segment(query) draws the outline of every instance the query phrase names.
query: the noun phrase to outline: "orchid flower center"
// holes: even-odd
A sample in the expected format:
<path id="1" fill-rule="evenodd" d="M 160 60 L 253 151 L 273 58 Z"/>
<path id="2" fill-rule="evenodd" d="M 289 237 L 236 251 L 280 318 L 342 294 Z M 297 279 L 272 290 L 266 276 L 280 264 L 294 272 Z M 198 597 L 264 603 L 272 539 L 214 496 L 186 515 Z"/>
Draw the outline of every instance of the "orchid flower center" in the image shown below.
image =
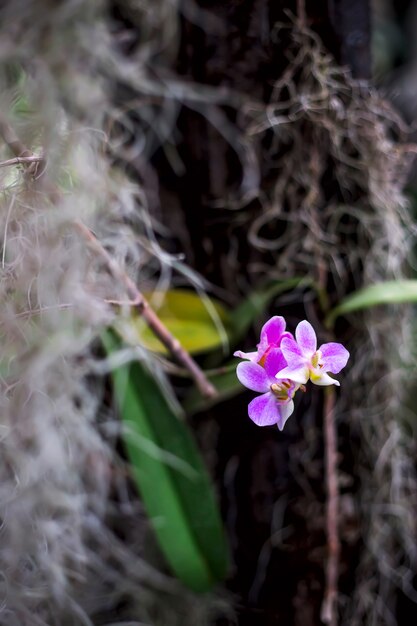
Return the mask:
<path id="1" fill-rule="evenodd" d="M 310 381 L 316 382 L 322 379 L 323 372 L 319 371 L 323 369 L 323 363 L 321 362 L 322 356 L 321 351 L 317 350 L 313 355 L 311 359 L 310 374 Z"/>
<path id="2" fill-rule="evenodd" d="M 284 402 L 293 397 L 289 394 L 292 386 L 290 381 L 285 381 L 285 380 L 279 383 L 273 383 L 270 387 L 272 393 L 274 394 L 278 401 Z"/>
<path id="3" fill-rule="evenodd" d="M 262 355 L 260 359 L 258 360 L 258 364 L 264 367 L 266 359 L 270 352 L 275 346 L 274 344 L 270 344 Z"/>
<path id="4" fill-rule="evenodd" d="M 322 362 L 321 364 L 322 355 L 320 350 L 317 350 L 313 355 L 311 358 L 311 364 L 314 369 L 319 368 L 321 369 L 323 366 Z"/>
<path id="5" fill-rule="evenodd" d="M 258 363 L 260 365 L 263 367 L 264 367 L 266 359 L 267 353 L 269 351 L 266 351 L 259 360 Z"/>

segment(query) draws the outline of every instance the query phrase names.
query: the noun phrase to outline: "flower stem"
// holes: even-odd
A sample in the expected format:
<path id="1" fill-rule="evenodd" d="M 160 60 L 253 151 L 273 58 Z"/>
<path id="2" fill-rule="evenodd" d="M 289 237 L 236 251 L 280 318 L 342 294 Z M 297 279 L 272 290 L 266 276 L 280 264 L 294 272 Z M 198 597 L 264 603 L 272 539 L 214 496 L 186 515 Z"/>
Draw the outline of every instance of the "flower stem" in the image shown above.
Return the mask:
<path id="1" fill-rule="evenodd" d="M 337 469 L 337 434 L 335 420 L 335 404 L 336 396 L 334 387 L 327 387 L 325 391 L 324 416 L 324 430 L 327 498 L 326 505 L 326 521 L 327 543 L 328 550 L 326 568 L 326 587 L 321 610 L 321 618 L 322 622 L 331 626 L 337 626 L 338 621 L 337 614 L 337 603 L 339 568 L 340 543 L 338 529 L 339 505 L 339 495 Z"/>

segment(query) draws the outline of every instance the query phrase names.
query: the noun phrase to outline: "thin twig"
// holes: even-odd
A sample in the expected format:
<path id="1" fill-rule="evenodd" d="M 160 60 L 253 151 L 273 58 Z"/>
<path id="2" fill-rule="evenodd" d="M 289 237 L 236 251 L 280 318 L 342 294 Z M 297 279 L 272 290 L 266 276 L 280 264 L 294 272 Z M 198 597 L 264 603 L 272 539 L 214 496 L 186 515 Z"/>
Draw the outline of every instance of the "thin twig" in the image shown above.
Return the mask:
<path id="1" fill-rule="evenodd" d="M 326 387 L 324 410 L 324 427 L 327 499 L 326 506 L 326 526 L 328 551 L 326 569 L 326 588 L 321 610 L 321 618 L 322 622 L 331 626 L 337 626 L 337 603 L 339 568 L 340 543 L 338 531 L 339 495 L 337 469 L 337 436 L 335 420 L 335 406 L 336 396 L 334 386 Z"/>
<path id="2" fill-rule="evenodd" d="M 217 395 L 217 391 L 207 378 L 204 373 L 188 352 L 184 349 L 180 343 L 169 331 L 150 306 L 139 290 L 134 282 L 114 260 L 92 232 L 81 221 L 76 221 L 75 226 L 79 232 L 89 243 L 92 248 L 104 259 L 113 275 L 124 284 L 131 299 L 130 305 L 137 309 L 153 332 L 179 363 L 189 371 L 201 393 L 207 397 L 213 397 Z M 39 160 L 20 140 L 5 118 L 0 113 L 0 134 L 9 147 L 18 163 L 30 164 L 27 170 L 29 172 L 33 164 Z M 57 196 L 57 189 L 51 184 L 49 191 L 53 197 Z"/>
<path id="3" fill-rule="evenodd" d="M 131 299 L 129 304 L 137 310 L 146 322 L 152 331 L 179 363 L 189 371 L 196 383 L 201 393 L 207 397 L 213 397 L 217 395 L 217 392 L 204 373 L 187 351 L 183 348 L 179 341 L 174 337 L 158 317 L 137 287 L 133 280 L 126 274 L 114 260 L 91 231 L 82 222 L 78 221 L 74 224 L 85 239 L 87 239 L 90 245 L 105 261 L 113 276 L 119 280 L 124 284 Z"/>
<path id="4" fill-rule="evenodd" d="M 27 157 L 33 157 L 34 155 L 21 141 L 13 129 L 3 115 L 0 114 L 0 133 L 6 143 L 16 158 Z"/>
<path id="5" fill-rule="evenodd" d="M 3 239 L 2 262 L 2 269 L 6 268 L 5 267 L 6 252 L 7 248 L 7 243 L 8 225 L 11 213 L 14 206 L 16 196 L 14 195 L 13 195 L 9 204 L 9 205 L 6 217 L 4 232 Z"/>
<path id="6" fill-rule="evenodd" d="M 297 15 L 301 28 L 306 27 L 306 15 L 305 0 L 297 0 Z"/>
<path id="7" fill-rule="evenodd" d="M 0 134 L 13 154 L 17 162 L 28 166 L 26 169 L 26 173 L 36 179 L 40 175 L 42 174 L 44 169 L 41 164 L 45 164 L 45 160 L 43 156 L 36 155 L 26 147 L 17 135 L 12 127 L 4 116 L 0 112 Z M 12 163 L 4 161 L 2 166 L 11 165 Z M 41 171 L 39 174 L 39 168 Z"/>
<path id="8" fill-rule="evenodd" d="M 326 488 L 327 495 L 326 502 L 326 521 L 327 555 L 325 578 L 325 587 L 321 610 L 321 621 L 330 626 L 337 626 L 338 622 L 337 606 L 339 570 L 340 543 L 339 534 L 339 493 L 337 459 L 337 431 L 335 419 L 336 394 L 334 386 L 325 387 L 324 412 L 324 444 Z M 327 272 L 325 263 L 322 258 L 318 268 L 319 300 L 324 316 L 328 314 L 330 304 L 327 294 Z M 311 164 L 318 164 L 319 153 L 312 156 L 317 160 Z M 317 194 L 315 201 L 319 201 L 319 193 L 317 188 Z M 315 174 L 320 176 L 320 170 L 316 170 Z"/>
<path id="9" fill-rule="evenodd" d="M 43 161 L 45 157 L 36 155 L 30 156 L 17 157 L 3 161 L 0 161 L 0 168 L 10 166 L 21 164 L 27 164 L 39 162 Z"/>

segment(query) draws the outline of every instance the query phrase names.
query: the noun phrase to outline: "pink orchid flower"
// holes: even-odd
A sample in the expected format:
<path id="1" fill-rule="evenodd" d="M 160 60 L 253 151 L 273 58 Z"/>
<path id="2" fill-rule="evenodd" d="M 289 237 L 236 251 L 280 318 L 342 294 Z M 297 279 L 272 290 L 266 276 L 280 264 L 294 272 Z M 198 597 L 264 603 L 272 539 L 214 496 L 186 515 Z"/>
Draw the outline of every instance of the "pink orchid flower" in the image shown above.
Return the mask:
<path id="1" fill-rule="evenodd" d="M 265 358 L 264 366 L 250 360 L 238 364 L 236 373 L 239 381 L 248 388 L 262 394 L 251 401 L 248 407 L 249 418 L 259 426 L 268 426 L 276 424 L 281 432 L 286 422 L 294 410 L 293 398 L 296 391 L 300 388 L 300 384 L 284 378 L 277 380 L 276 373 L 285 367 L 286 362 L 280 349 L 271 349 Z"/>
<path id="2" fill-rule="evenodd" d="M 279 348 L 283 337 L 292 338 L 291 333 L 285 332 L 286 324 L 285 319 L 281 316 L 273 316 L 269 321 L 265 323 L 261 330 L 260 342 L 257 346 L 257 351 L 247 353 L 240 351 L 234 352 L 234 356 L 264 365 L 266 358 L 271 350 Z"/>
<path id="3" fill-rule="evenodd" d="M 339 382 L 328 374 L 338 374 L 346 365 L 350 355 L 348 351 L 339 343 L 328 343 L 321 345 L 317 350 L 317 339 L 314 329 L 308 321 L 303 321 L 298 324 L 295 333 L 295 340 L 291 337 L 284 337 L 280 346 L 288 366 L 276 372 L 276 379 L 284 378 L 300 384 L 305 384 L 310 379 L 312 383 L 323 386 L 330 385 L 340 386 Z"/>

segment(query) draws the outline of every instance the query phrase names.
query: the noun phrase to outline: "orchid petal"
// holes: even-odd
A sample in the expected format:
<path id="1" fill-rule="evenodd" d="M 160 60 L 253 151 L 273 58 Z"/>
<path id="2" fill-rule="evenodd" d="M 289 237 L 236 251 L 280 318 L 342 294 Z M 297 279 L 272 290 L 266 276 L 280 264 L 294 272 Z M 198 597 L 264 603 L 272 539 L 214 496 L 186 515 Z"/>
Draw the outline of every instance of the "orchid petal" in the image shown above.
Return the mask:
<path id="1" fill-rule="evenodd" d="M 285 337 L 282 341 L 280 346 L 285 359 L 289 365 L 298 365 L 305 364 L 306 358 L 303 353 L 303 352 L 295 340 L 291 337 Z"/>
<path id="2" fill-rule="evenodd" d="M 267 350 L 269 346 L 269 345 L 265 334 L 263 337 L 262 335 L 260 341 L 257 345 L 257 350 L 258 358 L 262 357 L 262 356 Z"/>
<path id="3" fill-rule="evenodd" d="M 316 385 L 320 386 L 324 386 L 333 385 L 340 386 L 340 382 L 335 379 L 331 377 L 326 373 L 325 372 L 321 373 L 320 371 L 319 375 L 316 370 L 313 375 L 312 373 L 311 380 L 311 382 Z"/>
<path id="4" fill-rule="evenodd" d="M 296 383 L 306 384 L 309 378 L 309 371 L 308 367 L 303 364 L 299 365 L 290 365 L 277 373 L 276 378 L 281 380 L 284 379 L 288 379 Z"/>
<path id="5" fill-rule="evenodd" d="M 266 373 L 271 380 L 271 384 L 276 382 L 275 377 L 277 373 L 288 365 L 280 349 L 277 348 L 270 351 L 267 356 L 264 365 Z"/>
<path id="6" fill-rule="evenodd" d="M 272 344 L 278 347 L 285 330 L 286 324 L 285 319 L 281 316 L 273 316 L 269 321 L 265 323 L 261 330 L 260 341 L 263 346 L 264 340 L 267 345 L 270 345 Z"/>
<path id="7" fill-rule="evenodd" d="M 235 351 L 233 355 L 233 356 L 255 362 L 258 360 L 258 353 L 257 351 L 253 352 L 249 352 L 247 353 L 240 351 Z"/>
<path id="8" fill-rule="evenodd" d="M 317 339 L 316 334 L 312 326 L 308 321 L 304 320 L 298 324 L 295 333 L 296 339 L 298 344 L 305 355 L 311 356 L 316 351 L 317 347 Z"/>
<path id="9" fill-rule="evenodd" d="M 249 403 L 248 410 L 250 419 L 258 426 L 269 426 L 277 423 L 281 419 L 279 411 L 280 407 L 274 395 L 270 392 L 269 392 L 257 397 Z"/>
<path id="10" fill-rule="evenodd" d="M 282 431 L 284 427 L 286 422 L 293 412 L 294 410 L 294 403 L 295 402 L 291 401 L 286 404 L 282 405 L 279 405 L 279 406 L 280 417 L 277 423 L 278 428 L 281 432 Z"/>
<path id="11" fill-rule="evenodd" d="M 346 365 L 350 355 L 341 343 L 325 343 L 320 348 L 321 356 L 322 356 L 321 360 L 323 364 L 323 369 L 327 372 L 331 372 L 335 374 L 339 373 Z"/>
<path id="12" fill-rule="evenodd" d="M 270 381 L 263 367 L 254 362 L 246 361 L 238 364 L 236 371 L 237 379 L 246 387 L 257 392 L 267 392 L 270 388 Z"/>

